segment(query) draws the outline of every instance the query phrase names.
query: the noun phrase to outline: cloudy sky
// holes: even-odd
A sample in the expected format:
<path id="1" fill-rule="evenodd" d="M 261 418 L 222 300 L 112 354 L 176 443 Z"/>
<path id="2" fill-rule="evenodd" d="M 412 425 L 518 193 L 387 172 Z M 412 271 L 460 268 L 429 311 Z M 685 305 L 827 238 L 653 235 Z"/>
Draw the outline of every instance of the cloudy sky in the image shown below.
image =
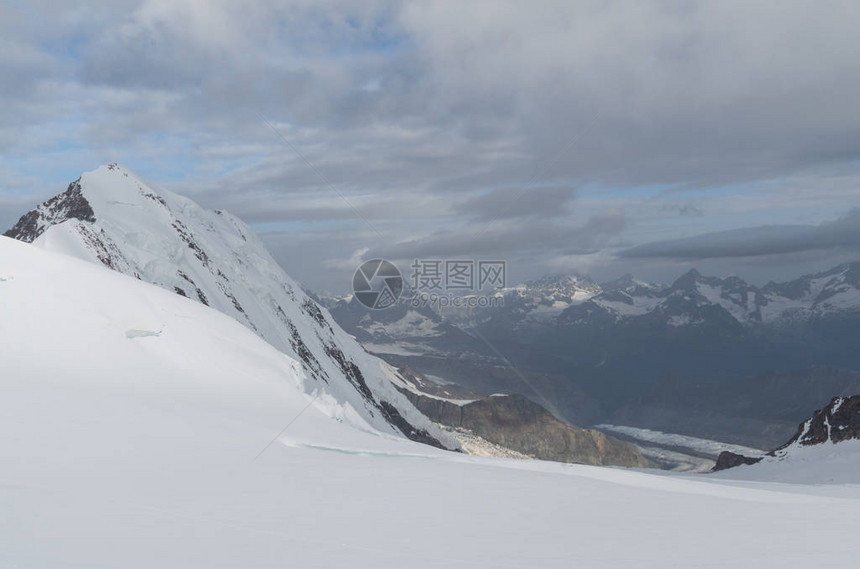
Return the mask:
<path id="1" fill-rule="evenodd" d="M 344 291 L 359 260 L 383 256 L 406 266 L 413 258 L 507 259 L 511 279 L 521 280 L 549 272 L 589 271 L 600 280 L 631 271 L 642 278 L 669 281 L 691 266 L 712 274 L 737 274 L 754 282 L 782 279 L 860 257 L 860 2 L 727 1 L 391 2 L 166 0 L 57 2 L 6 0 L 0 10 L 0 226 L 9 227 L 22 212 L 61 190 L 81 173 L 113 160 L 125 164 L 159 187 L 185 194 L 207 207 L 230 209 L 260 233 L 287 271 L 317 290 Z"/>

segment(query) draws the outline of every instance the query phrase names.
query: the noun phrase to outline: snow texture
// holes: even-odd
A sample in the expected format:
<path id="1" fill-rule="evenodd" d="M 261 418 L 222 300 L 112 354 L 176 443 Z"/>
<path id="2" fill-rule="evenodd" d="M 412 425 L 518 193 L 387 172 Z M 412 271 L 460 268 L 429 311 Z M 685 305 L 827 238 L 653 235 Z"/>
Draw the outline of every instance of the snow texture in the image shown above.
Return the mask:
<path id="1" fill-rule="evenodd" d="M 831 568 L 856 567 L 856 529 L 860 523 L 860 487 L 849 485 L 776 484 L 520 460 L 487 459 L 442 451 L 375 428 L 376 421 L 325 392 L 307 388 L 319 385 L 296 359 L 277 350 L 231 318 L 178 295 L 97 266 L 0 237 L 0 295 L 2 299 L 0 377 L 4 396 L 0 400 L 0 568 L 54 568 L 188 569 L 313 567 L 386 568 L 503 568 L 812 567 L 823 561 Z M 860 473 L 857 452 L 818 464 L 818 481 Z M 162 331 L 161 335 L 127 339 L 128 330 Z"/>

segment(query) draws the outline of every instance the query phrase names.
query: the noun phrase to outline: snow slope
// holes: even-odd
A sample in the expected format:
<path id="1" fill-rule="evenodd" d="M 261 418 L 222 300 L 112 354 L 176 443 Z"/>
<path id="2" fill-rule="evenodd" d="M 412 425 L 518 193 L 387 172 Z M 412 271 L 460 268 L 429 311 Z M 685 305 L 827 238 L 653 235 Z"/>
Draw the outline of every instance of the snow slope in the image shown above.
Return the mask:
<path id="1" fill-rule="evenodd" d="M 325 393 L 315 400 L 306 394 L 310 379 L 298 361 L 279 352 L 232 319 L 192 301 L 91 264 L 0 237 L 0 462 L 0 568 L 38 569 L 51 567 L 148 569 L 328 567 L 372 568 L 693 567 L 811 567 L 823 562 L 835 568 L 856 566 L 856 529 L 860 523 L 860 487 L 847 485 L 815 486 L 739 482 L 530 461 L 486 459 L 450 453 L 375 430 L 361 413 Z"/>
<path id="2" fill-rule="evenodd" d="M 725 479 L 803 484 L 845 484 L 860 485 L 860 472 L 857 467 L 860 463 L 860 440 L 852 440 L 834 444 L 829 442 L 811 446 L 793 445 L 789 448 L 776 451 L 775 456 L 765 456 L 758 464 L 738 466 L 712 475 L 718 478 Z"/>
<path id="3" fill-rule="evenodd" d="M 455 443 L 425 418 L 387 382 L 387 375 L 392 373 L 387 364 L 367 353 L 356 341 L 337 326 L 326 311 L 315 303 L 274 261 L 261 242 L 241 220 L 223 211 L 208 212 L 187 198 L 153 188 L 123 165 L 111 164 L 84 174 L 69 186 L 68 190 L 25 215 L 7 235 L 105 266 L 195 300 L 230 315 L 278 349 L 303 363 L 311 388 L 324 388 L 331 396 L 354 409 L 377 429 L 394 430 L 418 441 L 457 447 Z"/>

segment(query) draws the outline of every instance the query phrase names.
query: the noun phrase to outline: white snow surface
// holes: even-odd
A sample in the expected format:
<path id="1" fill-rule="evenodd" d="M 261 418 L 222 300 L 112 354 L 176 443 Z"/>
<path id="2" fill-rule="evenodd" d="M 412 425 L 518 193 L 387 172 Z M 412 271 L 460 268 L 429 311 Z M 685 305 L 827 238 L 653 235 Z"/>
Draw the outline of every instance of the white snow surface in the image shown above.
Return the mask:
<path id="1" fill-rule="evenodd" d="M 444 333 L 439 328 L 440 323 L 436 322 L 424 315 L 414 310 L 408 310 L 402 318 L 394 322 L 386 323 L 371 321 L 365 328 L 369 334 L 379 333 L 383 333 L 395 338 L 420 338 L 435 337 Z"/>
<path id="2" fill-rule="evenodd" d="M 0 347 L 0 462 L 0 568 L 62 568 L 186 569 L 314 567 L 385 568 L 486 568 L 812 567 L 823 562 L 834 568 L 856 567 L 856 529 L 860 523 L 860 487 L 845 484 L 817 485 L 761 483 L 520 460 L 486 459 L 441 451 L 373 428 L 364 415 L 323 392 L 315 401 L 308 393 L 307 376 L 297 361 L 273 348 L 231 318 L 179 296 L 89 263 L 0 237 Z M 837 464 L 840 469 L 859 471 L 855 462 Z M 127 331 L 161 332 L 141 336 Z"/>
<path id="3" fill-rule="evenodd" d="M 610 310 L 620 317 L 640 316 L 648 313 L 655 309 L 662 302 L 662 297 L 650 296 L 630 296 L 632 304 L 618 301 L 612 301 L 600 298 L 595 299 L 595 303 L 605 308 Z"/>
<path id="4" fill-rule="evenodd" d="M 712 475 L 719 478 L 754 481 L 771 483 L 818 484 L 839 485 L 843 484 L 860 485 L 860 440 L 851 440 L 838 443 L 826 442 L 822 444 L 807 446 L 795 444 L 785 449 L 776 452 L 776 456 L 765 456 L 761 462 L 753 465 L 745 465 L 723 471 Z"/>
<path id="5" fill-rule="evenodd" d="M 352 408 L 377 429 L 398 432 L 383 417 L 378 407 L 364 396 L 331 354 L 332 349 L 339 351 L 360 370 L 374 399 L 392 404 L 410 424 L 429 433 L 454 448 L 457 444 L 415 409 L 386 379 L 385 363 L 368 353 L 335 323 L 326 310 L 315 303 L 278 265 L 255 234 L 239 219 L 226 212 L 205 210 L 189 199 L 164 190 L 157 190 L 130 170 L 120 165 L 111 164 L 83 174 L 80 180 L 81 192 L 95 212 L 95 223 L 72 219 L 50 227 L 34 241 L 34 245 L 100 264 L 107 258 L 113 269 L 172 291 L 180 290 L 191 299 L 198 300 L 234 318 L 281 351 L 304 363 L 308 371 L 307 390 L 324 389 L 338 401 Z"/>
<path id="6" fill-rule="evenodd" d="M 594 427 L 594 428 L 611 433 L 616 433 L 628 436 L 644 443 L 651 443 L 677 447 L 715 456 L 724 451 L 729 451 L 748 456 L 760 456 L 764 451 L 749 447 L 684 435 L 636 427 L 606 424 L 601 424 Z"/>

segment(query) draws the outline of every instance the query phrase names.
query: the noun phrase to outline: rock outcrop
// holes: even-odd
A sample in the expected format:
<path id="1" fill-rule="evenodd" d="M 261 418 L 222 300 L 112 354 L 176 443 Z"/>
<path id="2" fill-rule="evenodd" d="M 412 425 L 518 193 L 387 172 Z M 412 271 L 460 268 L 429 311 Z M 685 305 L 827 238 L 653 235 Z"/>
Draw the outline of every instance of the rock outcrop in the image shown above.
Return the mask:
<path id="1" fill-rule="evenodd" d="M 462 404 L 405 390 L 405 394 L 417 408 L 435 422 L 458 429 L 464 429 L 492 443 L 538 459 L 593 465 L 612 465 L 630 467 L 651 467 L 655 466 L 635 445 L 615 438 L 596 430 L 574 427 L 558 419 L 542 406 L 521 395 L 497 395 Z"/>
<path id="2" fill-rule="evenodd" d="M 849 397 L 836 397 L 825 407 L 816 411 L 811 418 L 801 424 L 796 435 L 784 445 L 774 452 L 781 450 L 795 444 L 806 446 L 821 444 L 826 442 L 837 443 L 853 439 L 860 439 L 860 394 Z"/>
<path id="3" fill-rule="evenodd" d="M 761 461 L 762 457 L 749 457 L 729 451 L 722 451 L 719 455 L 713 468 L 711 472 L 715 472 L 739 466 L 755 464 Z"/>
<path id="4" fill-rule="evenodd" d="M 860 439 L 860 395 L 846 397 L 836 397 L 825 407 L 816 411 L 811 417 L 799 425 L 797 432 L 788 442 L 766 455 L 772 457 L 785 456 L 793 446 L 810 446 L 828 443 L 835 444 L 854 439 Z M 749 457 L 730 452 L 723 452 L 719 456 L 713 471 L 719 471 L 738 466 L 759 463 L 764 457 Z"/>

